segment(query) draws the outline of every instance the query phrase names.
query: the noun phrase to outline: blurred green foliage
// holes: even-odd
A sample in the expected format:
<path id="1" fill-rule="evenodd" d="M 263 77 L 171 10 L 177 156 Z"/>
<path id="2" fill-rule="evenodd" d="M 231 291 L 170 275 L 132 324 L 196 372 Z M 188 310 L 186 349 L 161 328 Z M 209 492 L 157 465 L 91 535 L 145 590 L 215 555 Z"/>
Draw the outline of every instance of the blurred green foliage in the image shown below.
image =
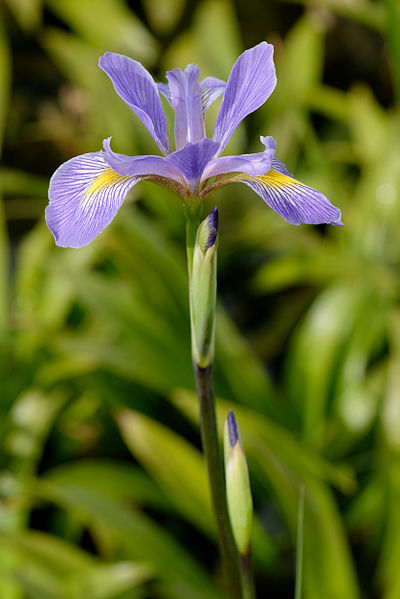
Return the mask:
<path id="1" fill-rule="evenodd" d="M 222 599 L 215 531 L 201 452 L 191 362 L 183 211 L 179 201 L 167 191 L 146 183 L 136 186 L 113 223 L 91 246 L 78 250 L 57 249 L 43 219 L 49 175 L 63 161 L 76 154 L 99 149 L 103 138 L 113 135 L 116 149 L 130 154 L 155 152 L 152 140 L 97 67 L 98 56 L 110 49 L 139 59 L 160 79 L 165 69 L 198 62 L 203 75 L 225 78 L 241 50 L 264 39 L 274 43 L 279 85 L 266 105 L 239 127 L 230 145 L 231 153 L 259 149 L 258 134 L 271 134 L 278 140 L 278 155 L 300 179 L 324 192 L 343 211 L 345 228 L 292 227 L 283 221 L 244 186 L 231 186 L 216 193 L 221 219 L 219 259 L 220 302 L 217 321 L 216 387 L 221 428 L 229 408 L 234 408 L 248 459 L 255 506 L 254 557 L 258 596 L 293 597 L 298 488 L 305 484 L 304 539 L 304 599 L 400 598 L 400 295 L 399 274 L 400 172 L 399 47 L 400 15 L 396 0 L 307 0 L 298 4 L 205 0 L 195 3 L 178 0 L 4 0 L 0 5 L 0 133 L 3 145 L 0 178 L 0 424 L 2 474 L 0 478 L 0 599 Z"/>

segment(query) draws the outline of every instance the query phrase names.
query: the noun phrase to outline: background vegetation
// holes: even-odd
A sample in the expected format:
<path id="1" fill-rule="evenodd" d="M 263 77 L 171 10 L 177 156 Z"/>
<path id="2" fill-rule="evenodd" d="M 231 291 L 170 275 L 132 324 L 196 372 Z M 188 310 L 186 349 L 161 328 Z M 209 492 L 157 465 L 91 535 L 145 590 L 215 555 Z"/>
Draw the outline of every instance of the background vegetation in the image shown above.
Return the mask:
<path id="1" fill-rule="evenodd" d="M 400 263 L 400 18 L 397 0 L 311 0 L 297 5 L 279 1 L 181 0 L 3 0 L 0 4 L 0 131 L 3 147 L 0 175 L 0 422 L 2 473 L 0 479 L 0 598 L 9 599 L 222 599 L 214 528 L 200 446 L 189 344 L 189 323 L 182 205 L 173 195 L 145 182 L 135 188 L 112 225 L 90 246 L 80 250 L 57 249 L 43 219 L 49 176 L 61 162 L 79 153 L 100 149 L 102 139 L 113 134 L 115 149 L 130 154 L 155 152 L 151 137 L 116 94 L 96 61 L 105 50 L 118 51 L 140 60 L 162 81 L 165 69 L 198 62 L 203 76 L 226 77 L 240 52 L 264 39 L 274 44 L 279 85 L 270 100 L 235 133 L 230 151 L 259 151 L 258 135 L 272 135 L 278 140 L 278 156 L 297 177 L 324 192 L 343 211 L 345 228 L 294 227 L 284 222 L 245 186 L 229 186 L 210 198 L 220 209 L 219 289 L 220 297 L 217 331 L 216 384 L 221 422 L 231 406 L 239 422 L 250 469 L 255 505 L 254 556 L 258 597 L 293 597 L 295 536 L 299 484 L 306 483 L 304 599 L 400 598 Z"/>

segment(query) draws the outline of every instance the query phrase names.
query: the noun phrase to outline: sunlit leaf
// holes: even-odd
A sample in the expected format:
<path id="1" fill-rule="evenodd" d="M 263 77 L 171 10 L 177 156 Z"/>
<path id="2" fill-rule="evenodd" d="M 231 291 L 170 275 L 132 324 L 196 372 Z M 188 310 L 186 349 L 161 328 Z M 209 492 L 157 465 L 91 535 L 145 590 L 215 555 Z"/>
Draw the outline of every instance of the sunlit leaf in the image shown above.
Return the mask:
<path id="1" fill-rule="evenodd" d="M 155 31 L 162 33 L 169 32 L 172 28 L 176 26 L 178 21 L 181 16 L 186 4 L 186 0 L 144 0 L 144 7 L 150 23 Z"/>
<path id="2" fill-rule="evenodd" d="M 198 563 L 188 554 L 182 548 L 172 535 L 138 511 L 129 508 L 123 503 L 77 485 L 66 485 L 54 483 L 50 480 L 39 479 L 28 484 L 27 489 L 28 493 L 59 505 L 78 514 L 86 525 L 95 529 L 97 525 L 105 528 L 108 532 L 118 543 L 126 557 L 145 561 L 154 566 L 155 573 L 162 578 L 165 586 L 169 591 L 170 595 L 179 599 L 179 593 L 173 595 L 173 589 L 179 588 L 190 599 L 199 599 L 204 596 L 204 591 L 212 598 L 220 598 L 220 593 L 207 577 Z"/>
<path id="3" fill-rule="evenodd" d="M 106 0 L 81 0 L 77 2 L 71 2 L 67 0 L 47 0 L 47 4 L 57 15 L 63 19 L 77 32 L 103 52 L 109 50 L 131 55 L 135 59 L 143 61 L 148 64 L 154 61 L 156 44 L 154 40 L 141 22 L 122 0 L 115 0 L 111 3 Z"/>
<path id="4" fill-rule="evenodd" d="M 251 411 L 235 405 L 235 415 L 240 426 L 244 450 L 249 463 L 250 477 L 254 476 L 266 493 L 272 493 L 279 509 L 283 514 L 293 538 L 296 539 L 296 530 L 299 486 L 304 483 L 306 492 L 304 531 L 304 579 L 306 591 L 305 596 L 317 599 L 325 589 L 334 596 L 346 597 L 352 599 L 358 596 L 354 570 L 342 522 L 332 494 L 317 472 L 324 469 L 324 464 L 316 462 L 310 454 L 300 446 L 288 432 Z M 195 397 L 181 392 L 177 397 L 177 404 L 193 417 L 197 418 Z M 223 424 L 231 404 L 218 400 L 217 404 L 219 425 L 222 433 Z M 352 485 L 352 480 L 344 473 L 336 472 L 328 467 L 334 476 L 339 476 L 346 485 Z M 315 547 L 319 547 L 319 551 L 315 553 Z"/>
<path id="5" fill-rule="evenodd" d="M 43 0 L 6 0 L 7 5 L 12 12 L 20 27 L 25 30 L 29 31 L 37 28 L 40 23 L 41 17 Z"/>

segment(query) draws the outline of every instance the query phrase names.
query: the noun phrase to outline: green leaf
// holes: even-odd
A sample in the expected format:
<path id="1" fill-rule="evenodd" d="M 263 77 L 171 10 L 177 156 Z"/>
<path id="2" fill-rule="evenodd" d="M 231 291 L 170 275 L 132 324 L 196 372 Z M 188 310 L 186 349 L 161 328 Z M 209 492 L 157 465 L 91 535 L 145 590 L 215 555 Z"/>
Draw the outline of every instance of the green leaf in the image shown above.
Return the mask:
<path id="1" fill-rule="evenodd" d="M 0 190 L 5 194 L 10 195 L 42 198 L 47 196 L 48 186 L 48 181 L 46 178 L 28 173 L 17 169 L 3 167 L 0 170 Z"/>
<path id="2" fill-rule="evenodd" d="M 238 397 L 238 401 L 259 410 L 263 413 L 274 413 L 278 410 L 275 401 L 275 393 L 265 368 L 247 341 L 239 332 L 236 326 L 221 306 L 217 304 L 216 329 L 216 375 L 221 371 L 229 387 L 229 392 Z"/>
<path id="3" fill-rule="evenodd" d="M 9 294 L 9 251 L 8 241 L 2 196 L 0 191 L 0 345 L 1 347 L 8 325 L 9 303 L 10 299 Z"/>
<path id="4" fill-rule="evenodd" d="M 142 23 L 122 0 L 113 0 L 112 3 L 106 0 L 81 0 L 77 2 L 71 2 L 67 0 L 47 0 L 48 6 L 76 32 L 95 46 L 102 52 L 109 50 L 127 54 L 147 64 L 154 62 L 155 58 L 156 43 Z"/>
<path id="5" fill-rule="evenodd" d="M 354 569 L 341 518 L 332 494 L 324 479 L 329 474 L 335 476 L 348 486 L 352 482 L 347 475 L 304 448 L 297 442 L 290 433 L 255 412 L 235 404 L 235 414 L 240 424 L 243 446 L 249 464 L 250 480 L 254 477 L 265 493 L 272 494 L 278 509 L 284 516 L 293 539 L 296 539 L 296 530 L 299 486 L 304 483 L 307 491 L 304 520 L 304 581 L 307 597 L 314 599 L 329 595 L 351 599 L 355 599 L 358 595 Z M 174 400 L 186 413 L 197 419 L 196 400 L 194 395 L 182 392 Z M 219 427 L 222 433 L 223 424 L 231 404 L 217 400 L 217 411 Z"/>
<path id="6" fill-rule="evenodd" d="M 178 22 L 181 17 L 186 5 L 186 0 L 144 0 L 144 8 L 149 21 L 153 29 L 159 33 L 164 34 L 170 32 L 173 28 L 177 26 Z"/>
<path id="7" fill-rule="evenodd" d="M 41 18 L 43 0 L 5 0 L 10 10 L 13 14 L 19 25 L 23 30 L 30 31 L 34 30 L 39 26 Z"/>
<path id="8" fill-rule="evenodd" d="M 135 563 L 126 561 L 112 564 L 104 564 L 93 566 L 84 573 L 79 576 L 72 574 L 67 579 L 65 585 L 67 591 L 70 597 L 75 597 L 79 599 L 86 597 L 93 599 L 119 599 L 121 593 L 130 591 L 148 581 L 152 575 L 152 570 L 148 565 Z"/>
<path id="9" fill-rule="evenodd" d="M 207 577 L 200 565 L 189 555 L 167 531 L 153 522 L 146 516 L 138 511 L 130 509 L 123 503 L 77 485 L 67 485 L 57 484 L 45 479 L 32 479 L 26 485 L 26 491 L 28 495 L 50 501 L 78 515 L 82 521 L 95 531 L 100 527 L 106 530 L 118 543 L 127 557 L 142 560 L 152 565 L 170 596 L 179 599 L 183 595 L 189 599 L 202 599 L 205 593 L 213 599 L 221 598 L 220 593 Z"/>
<path id="10" fill-rule="evenodd" d="M 128 446 L 137 459 L 139 459 L 164 491 L 166 495 L 182 514 L 197 527 L 208 535 L 215 539 L 216 532 L 210 505 L 209 489 L 204 459 L 200 452 L 185 440 L 172 431 L 139 413 L 128 410 L 122 410 L 117 417 L 124 438 Z M 275 555 L 275 550 L 271 541 L 263 529 L 259 521 L 255 519 L 253 526 L 253 548 L 254 558 L 265 567 L 272 567 Z"/>
<path id="11" fill-rule="evenodd" d="M 167 70 L 173 65 L 183 68 L 190 62 L 199 63 L 202 77 L 212 75 L 226 80 L 233 65 L 242 50 L 239 24 L 230 0 L 207 0 L 198 4 L 194 17 L 193 27 L 174 39 L 168 51 L 163 58 L 163 64 Z M 209 38 L 214 40 L 213 44 L 208 43 Z"/>
<path id="12" fill-rule="evenodd" d="M 0 592 L 2 599 L 22 599 L 22 591 L 19 585 L 12 575 L 15 568 L 21 565 L 21 561 L 8 547 L 0 546 Z"/>
<path id="13" fill-rule="evenodd" d="M 208 534 L 214 537 L 214 525 L 212 516 L 210 498 L 204 461 L 199 451 L 178 435 L 153 420 L 131 410 L 124 409 L 118 412 L 117 419 L 123 438 L 135 457 L 140 461 L 164 491 L 169 500 L 176 505 L 178 512 Z"/>
<path id="14" fill-rule="evenodd" d="M 317 298 L 311 311 L 307 314 L 306 319 L 299 328 L 293 339 L 286 367 L 286 377 L 288 393 L 294 406 L 298 406 L 302 420 L 302 433 L 304 438 L 319 443 L 323 433 L 324 417 L 327 409 L 329 395 L 336 366 L 353 321 L 354 305 L 357 305 L 358 295 L 357 290 L 341 285 L 327 290 Z M 318 355 L 318 360 L 311 358 Z M 347 306 L 346 310 L 342 309 L 343 305 Z"/>
<path id="15" fill-rule="evenodd" d="M 2 144 L 7 115 L 9 106 L 9 102 L 11 79 L 11 57 L 8 45 L 8 41 L 5 28 L 1 20 L 0 21 L 0 156 L 2 152 Z"/>
<path id="16" fill-rule="evenodd" d="M 160 510 L 172 510 L 172 506 L 168 506 L 165 497 L 145 472 L 133 466 L 116 460 L 96 459 L 86 459 L 56 467 L 47 473 L 46 477 L 55 483 L 65 485 L 76 485 L 118 500 L 133 500 L 136 505 L 142 505 Z"/>
<path id="17" fill-rule="evenodd" d="M 0 544 L 5 547 L 11 547 L 22 553 L 27 558 L 36 560 L 44 568 L 48 569 L 57 575 L 65 575 L 72 571 L 78 574 L 79 572 L 95 565 L 97 561 L 93 556 L 77 547 L 55 536 L 42 532 L 31 530 L 23 530 L 12 533 L 12 535 L 0 534 Z"/>
<path id="18" fill-rule="evenodd" d="M 290 102 L 290 106 L 306 103 L 313 87 L 320 81 L 323 67 L 324 41 L 322 27 L 317 21 L 318 15 L 311 15 L 307 13 L 296 22 L 286 37 L 283 57 L 280 66 L 279 86 L 277 88 L 277 93 L 281 98 L 286 97 L 286 102 Z M 285 95 L 290 91 L 290 96 Z"/>

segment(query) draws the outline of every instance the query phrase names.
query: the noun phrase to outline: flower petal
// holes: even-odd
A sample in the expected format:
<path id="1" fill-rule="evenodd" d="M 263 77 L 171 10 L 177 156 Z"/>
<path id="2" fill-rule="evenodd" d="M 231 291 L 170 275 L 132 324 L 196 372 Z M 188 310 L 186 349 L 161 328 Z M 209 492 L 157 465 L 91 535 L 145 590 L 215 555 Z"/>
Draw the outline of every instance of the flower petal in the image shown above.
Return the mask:
<path id="1" fill-rule="evenodd" d="M 203 117 L 212 104 L 224 93 L 226 86 L 226 82 L 220 79 L 213 77 L 206 77 L 200 84 L 202 96 L 201 97 Z M 164 83 L 156 83 L 158 90 L 165 98 L 172 107 L 172 97 L 169 85 Z"/>
<path id="2" fill-rule="evenodd" d="M 323 194 L 313 189 L 284 173 L 283 169 L 287 172 L 283 164 L 274 159 L 273 162 L 280 170 L 273 168 L 267 173 L 256 178 L 247 176 L 235 179 L 244 183 L 252 189 L 274 210 L 290 223 L 296 225 L 303 223 L 314 224 L 329 223 L 335 225 L 342 225 L 340 210 L 329 202 Z"/>
<path id="3" fill-rule="evenodd" d="M 164 157 L 158 156 L 140 156 L 132 157 L 113 152 L 110 147 L 110 137 L 103 142 L 105 152 L 103 157 L 111 168 L 121 175 L 129 176 L 148 175 L 158 175 L 172 179 L 185 186 L 192 194 L 196 193 L 204 170 L 211 158 L 214 157 L 219 148 L 219 144 L 207 138 L 193 144 L 188 143 L 183 148 Z"/>
<path id="4" fill-rule="evenodd" d="M 163 109 L 157 87 L 148 71 L 138 62 L 123 55 L 107 52 L 99 60 L 99 66 L 110 78 L 118 95 L 127 103 L 147 128 L 164 155 L 170 152 L 170 143 L 168 138 L 166 117 Z"/>
<path id="5" fill-rule="evenodd" d="M 199 66 L 191 64 L 186 67 L 184 71 L 178 68 L 167 72 L 166 76 L 168 80 L 171 94 L 171 103 L 175 113 L 175 134 L 176 150 L 180 149 L 187 143 L 194 143 L 205 138 L 205 130 L 201 99 L 202 93 L 199 81 Z"/>
<path id="6" fill-rule="evenodd" d="M 214 157 L 218 150 L 219 144 L 205 137 L 204 139 L 194 144 L 188 143 L 181 149 L 169 155 L 165 159 L 169 163 L 177 167 L 184 176 L 188 184 L 190 191 L 194 196 L 197 192 L 204 170 L 211 159 Z"/>
<path id="7" fill-rule="evenodd" d="M 142 155 L 133 157 L 111 151 L 110 142 L 111 138 L 107 138 L 103 142 L 104 152 L 104 159 L 112 169 L 121 175 L 128 176 L 135 176 L 156 175 L 173 179 L 181 184 L 185 184 L 185 178 L 179 167 L 175 165 L 173 161 L 168 159 L 176 153 L 167 155 L 166 157 L 154 155 Z"/>
<path id="8" fill-rule="evenodd" d="M 165 83 L 157 82 L 156 85 L 158 90 L 165 98 L 169 103 L 172 107 L 172 100 L 171 93 L 169 85 Z"/>
<path id="9" fill-rule="evenodd" d="M 214 129 L 213 139 L 221 143 L 221 151 L 225 147 L 237 126 L 247 115 L 261 106 L 271 94 L 276 84 L 276 77 L 273 59 L 273 46 L 263 42 L 241 54 L 234 65 L 230 74 Z"/>
<path id="10" fill-rule="evenodd" d="M 200 84 L 202 92 L 202 96 L 203 114 L 205 114 L 213 103 L 224 93 L 226 86 L 226 82 L 217 78 L 213 77 L 206 77 Z"/>
<path id="11" fill-rule="evenodd" d="M 55 238 L 56 244 L 62 247 L 69 247 L 78 248 L 88 244 L 112 221 L 130 188 L 134 186 L 140 179 L 136 177 L 130 177 L 122 176 L 113 171 L 104 160 L 102 151 L 74 157 L 60 166 L 50 180 L 49 195 L 50 202 L 46 209 L 46 221 L 48 226 Z"/>
<path id="12" fill-rule="evenodd" d="M 272 137 L 261 137 L 261 140 L 264 144 L 266 148 L 264 152 L 249 154 L 219 157 L 209 162 L 204 171 L 203 176 L 204 180 L 212 176 L 235 172 L 239 172 L 256 177 L 267 173 L 271 168 L 276 142 Z"/>

